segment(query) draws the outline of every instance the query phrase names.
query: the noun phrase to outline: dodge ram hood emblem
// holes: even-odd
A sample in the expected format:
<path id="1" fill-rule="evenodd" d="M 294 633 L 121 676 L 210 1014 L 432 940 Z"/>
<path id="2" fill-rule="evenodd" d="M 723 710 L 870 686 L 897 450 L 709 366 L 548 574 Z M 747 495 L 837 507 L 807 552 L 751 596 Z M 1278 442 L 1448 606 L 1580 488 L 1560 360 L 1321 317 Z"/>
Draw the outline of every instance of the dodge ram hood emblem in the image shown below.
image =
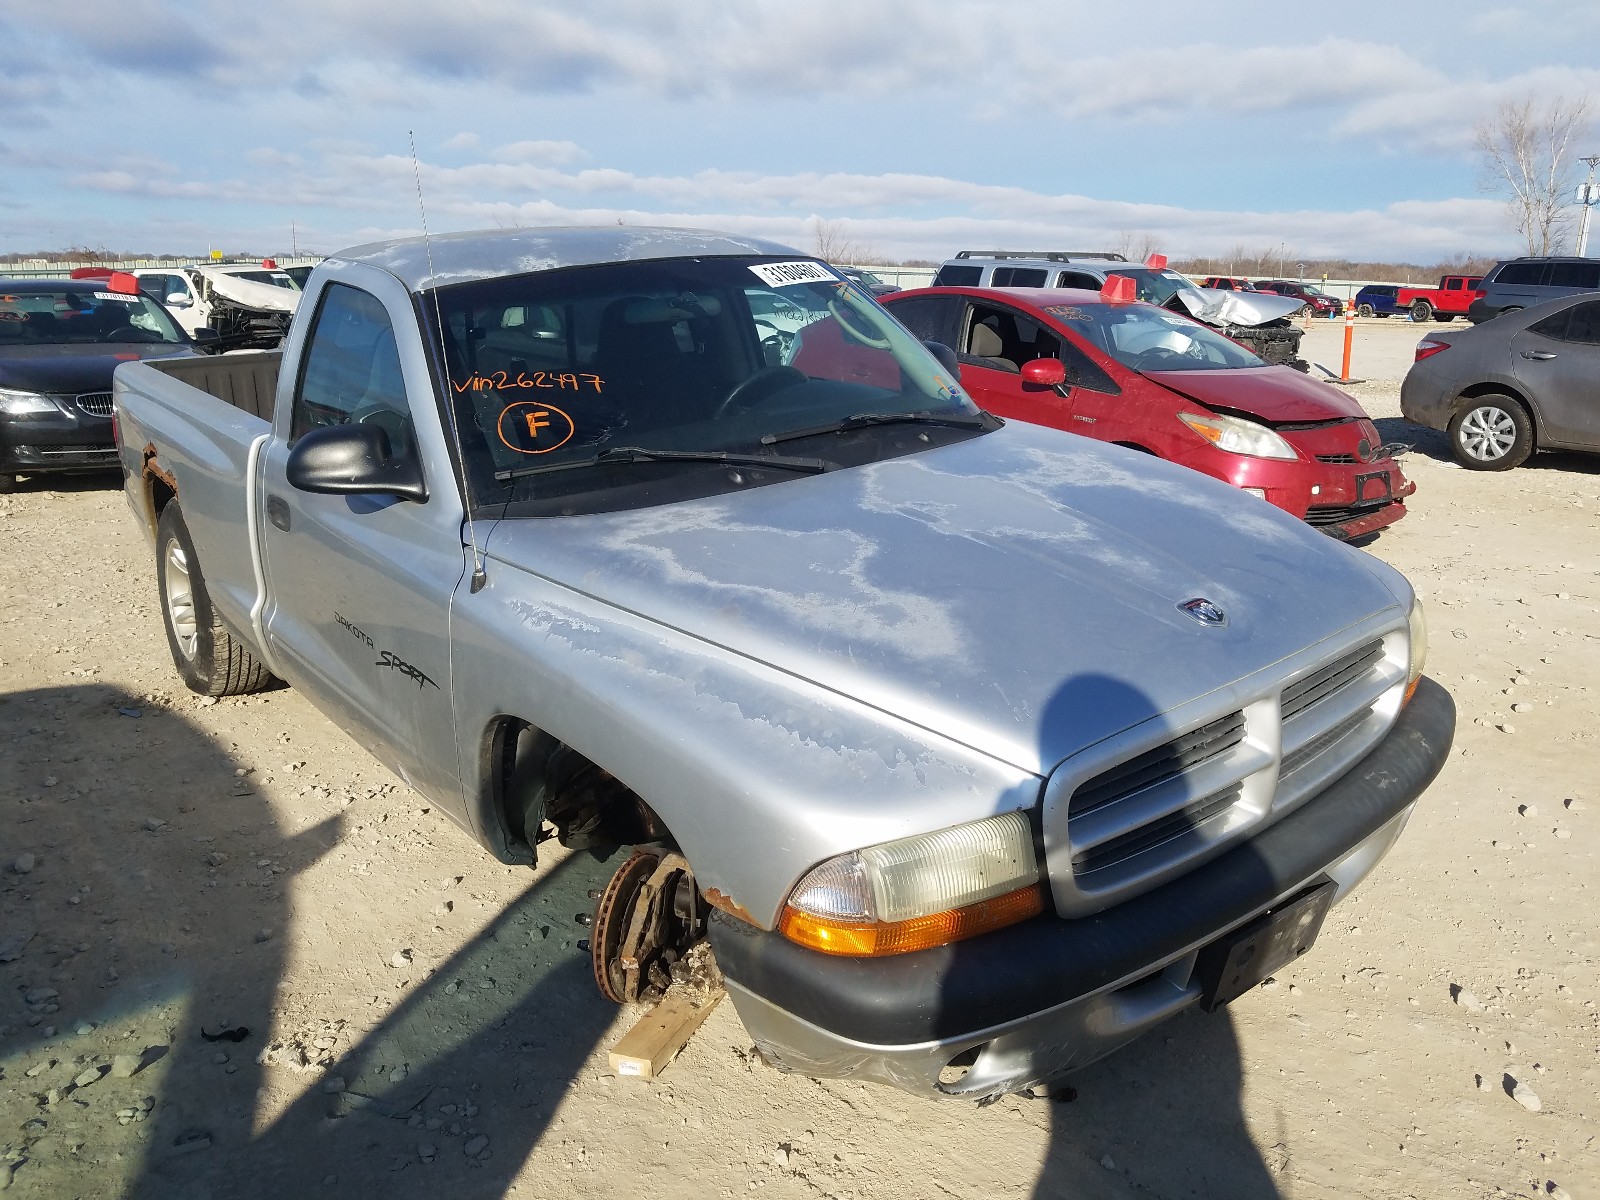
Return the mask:
<path id="1" fill-rule="evenodd" d="M 1197 597 L 1181 603 L 1178 607 L 1202 625 L 1213 627 L 1221 627 L 1227 624 L 1227 615 L 1217 604 L 1203 597 Z"/>

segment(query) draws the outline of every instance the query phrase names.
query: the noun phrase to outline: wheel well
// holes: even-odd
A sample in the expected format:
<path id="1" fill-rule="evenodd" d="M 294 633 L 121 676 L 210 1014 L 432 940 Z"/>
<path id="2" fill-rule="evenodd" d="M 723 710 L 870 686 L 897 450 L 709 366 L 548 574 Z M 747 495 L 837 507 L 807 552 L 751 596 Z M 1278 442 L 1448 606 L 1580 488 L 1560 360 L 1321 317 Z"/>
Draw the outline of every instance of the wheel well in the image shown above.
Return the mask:
<path id="1" fill-rule="evenodd" d="M 638 793 L 580 752 L 528 722 L 508 715 L 495 721 L 486 739 L 488 791 L 502 844 L 499 848 L 508 862 L 534 862 L 538 842 L 555 835 L 565 847 L 589 850 L 604 859 L 620 846 L 658 843 L 671 840 L 665 825 Z"/>
<path id="2" fill-rule="evenodd" d="M 152 474 L 149 478 L 150 487 L 151 509 L 157 520 L 165 508 L 176 496 L 176 492 L 164 480 Z"/>
<path id="3" fill-rule="evenodd" d="M 1526 398 L 1514 389 L 1502 384 L 1483 383 L 1473 385 L 1462 392 L 1458 397 L 1452 416 L 1458 415 L 1471 401 L 1487 396 L 1502 396 L 1517 403 L 1528 417 L 1534 432 L 1535 448 L 1539 440 L 1539 422 L 1537 414 Z"/>

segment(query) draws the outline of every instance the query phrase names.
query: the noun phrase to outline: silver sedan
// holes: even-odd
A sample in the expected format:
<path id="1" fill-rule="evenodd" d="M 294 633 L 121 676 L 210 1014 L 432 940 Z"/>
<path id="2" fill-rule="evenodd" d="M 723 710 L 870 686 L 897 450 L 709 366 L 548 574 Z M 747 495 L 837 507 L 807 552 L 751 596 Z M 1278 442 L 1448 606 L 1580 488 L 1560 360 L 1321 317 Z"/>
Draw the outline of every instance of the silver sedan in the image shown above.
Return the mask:
<path id="1" fill-rule="evenodd" d="M 1429 334 L 1417 347 L 1416 358 L 1402 386 L 1401 407 L 1406 419 L 1447 433 L 1454 459 L 1469 470 L 1506 470 L 1520 465 L 1537 449 L 1600 451 L 1600 293 L 1591 292 L 1550 301 L 1467 328 Z"/>

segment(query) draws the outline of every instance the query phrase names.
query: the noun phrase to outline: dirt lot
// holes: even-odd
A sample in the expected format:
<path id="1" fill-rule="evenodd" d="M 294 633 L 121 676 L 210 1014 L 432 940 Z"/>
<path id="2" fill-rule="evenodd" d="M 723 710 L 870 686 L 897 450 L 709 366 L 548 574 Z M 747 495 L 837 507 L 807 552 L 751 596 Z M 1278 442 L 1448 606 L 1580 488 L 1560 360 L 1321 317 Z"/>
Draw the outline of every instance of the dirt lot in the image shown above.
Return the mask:
<path id="1" fill-rule="evenodd" d="M 1408 518 L 1367 549 L 1404 569 L 1430 603 L 1431 673 L 1454 692 L 1462 717 L 1455 752 L 1397 848 L 1361 893 L 1335 911 L 1309 958 L 1215 1016 L 1189 1015 L 1073 1079 L 1073 1100 L 1008 1098 L 989 1106 L 916 1100 L 885 1088 L 782 1076 L 757 1061 L 730 1007 L 719 1008 L 660 1083 L 613 1078 L 605 1051 L 629 1024 L 594 993 L 576 919 L 609 869 L 581 854 L 530 873 L 498 867 L 290 690 L 206 704 L 176 683 L 158 619 L 150 557 L 112 480 L 85 480 L 0 498 L 0 767 L 0 1189 L 31 1197 L 600 1197 L 1409 1197 L 1600 1196 L 1600 799 L 1594 782 L 1600 757 L 1600 459 L 1549 455 L 1506 475 L 1471 474 L 1448 463 L 1439 439 L 1398 420 L 1398 382 L 1421 328 L 1393 320 L 1362 327 L 1355 369 L 1375 379 L 1354 389 L 1391 438 L 1416 444 L 1405 465 L 1421 485 Z M 1309 356 L 1336 368 L 1339 328 L 1324 323 L 1308 339 Z"/>

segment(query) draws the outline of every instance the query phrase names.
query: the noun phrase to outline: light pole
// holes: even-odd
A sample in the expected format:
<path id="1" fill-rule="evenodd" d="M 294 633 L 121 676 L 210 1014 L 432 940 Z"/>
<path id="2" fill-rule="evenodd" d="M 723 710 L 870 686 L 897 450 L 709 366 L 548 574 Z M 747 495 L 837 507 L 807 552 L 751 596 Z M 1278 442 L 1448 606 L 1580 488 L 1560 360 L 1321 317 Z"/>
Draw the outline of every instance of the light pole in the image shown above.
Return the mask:
<path id="1" fill-rule="evenodd" d="M 1587 156 L 1581 159 L 1589 168 L 1587 180 L 1579 189 L 1579 201 L 1583 208 L 1575 253 L 1580 257 L 1585 256 L 1591 212 L 1595 204 L 1600 201 L 1600 190 L 1594 182 L 1595 167 L 1600 163 L 1600 156 Z"/>

